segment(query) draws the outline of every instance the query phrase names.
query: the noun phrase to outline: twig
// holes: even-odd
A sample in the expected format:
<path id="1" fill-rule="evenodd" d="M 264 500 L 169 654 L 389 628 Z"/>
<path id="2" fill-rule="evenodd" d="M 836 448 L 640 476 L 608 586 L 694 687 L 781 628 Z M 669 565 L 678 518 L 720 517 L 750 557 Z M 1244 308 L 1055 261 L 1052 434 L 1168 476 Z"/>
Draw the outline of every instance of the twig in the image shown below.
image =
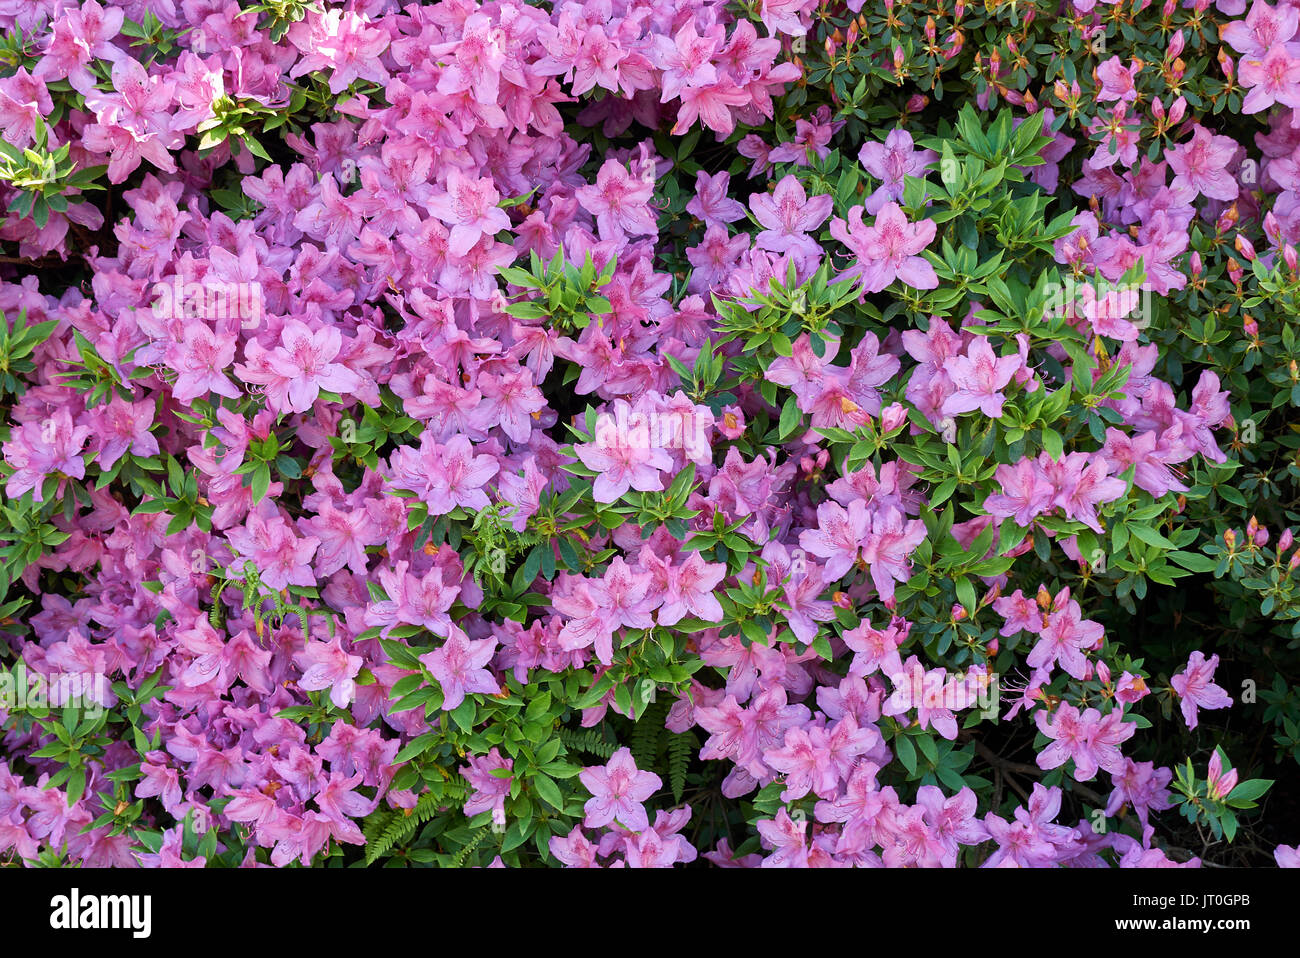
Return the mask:
<path id="1" fill-rule="evenodd" d="M 977 753 L 991 765 L 1005 772 L 1014 772 L 1029 775 L 1037 778 L 1043 776 L 1043 770 L 1034 765 L 1009 761 L 1002 758 L 978 740 L 972 740 Z M 1075 782 L 1070 789 L 1095 805 L 1102 806 L 1106 804 L 1104 799 L 1095 791 L 1079 783 Z"/>

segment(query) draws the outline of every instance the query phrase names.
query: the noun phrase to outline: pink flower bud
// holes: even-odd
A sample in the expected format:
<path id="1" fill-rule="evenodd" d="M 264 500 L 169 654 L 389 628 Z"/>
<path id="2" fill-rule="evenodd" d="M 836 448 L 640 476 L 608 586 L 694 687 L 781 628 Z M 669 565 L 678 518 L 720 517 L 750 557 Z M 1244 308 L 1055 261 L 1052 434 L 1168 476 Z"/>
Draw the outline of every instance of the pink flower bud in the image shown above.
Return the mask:
<path id="1" fill-rule="evenodd" d="M 1298 260 L 1297 253 L 1294 247 L 1289 243 L 1284 245 L 1283 250 L 1283 260 L 1288 270 L 1292 273 L 1297 272 Z"/>
<path id="2" fill-rule="evenodd" d="M 1097 676 L 1103 685 L 1109 685 L 1111 677 L 1111 673 L 1108 666 L 1103 662 L 1099 661 L 1096 665 Z"/>
<path id="3" fill-rule="evenodd" d="M 1279 553 L 1287 551 L 1293 543 L 1294 539 L 1292 530 L 1289 526 L 1283 532 L 1279 538 L 1277 548 Z"/>
<path id="4" fill-rule="evenodd" d="M 1238 780 L 1238 772 L 1234 769 L 1224 774 L 1219 750 L 1217 748 L 1211 758 L 1209 764 L 1207 782 L 1207 789 L 1210 797 L 1217 801 L 1225 801 L 1234 788 Z"/>
<path id="5" fill-rule="evenodd" d="M 886 435 L 902 427 L 907 419 L 906 409 L 899 403 L 895 402 L 883 409 L 881 415 L 881 429 Z"/>
<path id="6" fill-rule="evenodd" d="M 1179 29 L 1170 40 L 1168 47 L 1167 54 L 1171 60 L 1180 56 L 1184 49 L 1185 41 L 1183 32 Z"/>
<path id="7" fill-rule="evenodd" d="M 1282 234 L 1281 225 L 1277 218 L 1271 210 L 1265 214 L 1263 223 L 1265 234 L 1275 246 L 1280 246 L 1284 238 Z"/>
<path id="8" fill-rule="evenodd" d="M 1243 321 L 1243 330 L 1249 338 L 1254 339 L 1258 337 L 1259 330 L 1257 322 L 1251 317 L 1247 316 Z"/>
<path id="9" fill-rule="evenodd" d="M 1199 277 L 1203 272 L 1203 262 L 1199 251 L 1193 251 L 1190 261 L 1190 267 L 1193 277 Z"/>
<path id="10" fill-rule="evenodd" d="M 1229 56 L 1224 48 L 1220 47 L 1217 56 L 1218 61 L 1226 78 L 1230 81 L 1235 78 L 1235 63 L 1232 57 Z"/>
<path id="11" fill-rule="evenodd" d="M 1240 254 L 1248 261 L 1253 261 L 1256 257 L 1256 253 L 1253 244 L 1243 234 L 1237 233 L 1234 246 Z"/>

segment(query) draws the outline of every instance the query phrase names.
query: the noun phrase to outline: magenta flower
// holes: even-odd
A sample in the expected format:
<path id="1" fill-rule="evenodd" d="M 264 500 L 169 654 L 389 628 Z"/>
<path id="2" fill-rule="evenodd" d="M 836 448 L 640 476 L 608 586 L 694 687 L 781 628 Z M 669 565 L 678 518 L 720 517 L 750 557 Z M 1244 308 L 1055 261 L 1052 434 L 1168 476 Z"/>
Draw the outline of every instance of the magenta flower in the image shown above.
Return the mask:
<path id="1" fill-rule="evenodd" d="M 574 194 L 585 209 L 596 217 L 601 239 L 621 239 L 628 236 L 644 235 L 656 236 L 658 228 L 655 215 L 649 205 L 654 189 L 653 183 L 631 175 L 624 164 L 611 159 L 604 162 L 597 174 L 596 184 L 578 188 Z"/>
<path id="2" fill-rule="evenodd" d="M 180 374 L 171 392 L 177 401 L 188 403 L 211 392 L 230 398 L 240 398 L 241 392 L 222 372 L 233 362 L 237 343 L 233 335 L 216 333 L 204 322 L 190 320 L 185 323 L 182 341 L 166 346 L 165 362 Z"/>
<path id="3" fill-rule="evenodd" d="M 995 477 L 1002 491 L 989 496 L 983 505 L 990 515 L 1001 518 L 1011 518 L 1021 527 L 1028 527 L 1035 518 L 1050 508 L 1055 493 L 1051 483 L 1046 481 L 1034 460 L 1030 458 L 1023 458 L 1014 465 L 999 465 L 995 472 Z"/>
<path id="4" fill-rule="evenodd" d="M 624 437 L 614 441 L 602 442 L 599 436 L 596 443 L 575 444 L 575 453 L 586 467 L 599 473 L 593 484 L 593 496 L 597 502 L 610 503 L 618 501 L 630 488 L 640 491 L 662 491 L 665 487 L 661 472 L 673 469 L 672 459 L 665 450 L 646 442 L 632 441 Z"/>
<path id="5" fill-rule="evenodd" d="M 272 371 L 288 383 L 286 388 L 268 387 L 267 394 L 274 408 L 295 412 L 304 412 L 311 408 L 322 389 L 341 394 L 358 389 L 362 381 L 354 371 L 334 361 L 342 349 L 342 335 L 338 328 L 328 325 L 313 332 L 305 323 L 291 319 L 285 325 L 281 333 L 281 343 L 265 359 Z"/>
<path id="6" fill-rule="evenodd" d="M 872 529 L 863 546 L 862 557 L 870 566 L 870 575 L 882 599 L 887 601 L 893 598 L 895 582 L 906 582 L 911 576 L 909 556 L 925 539 L 927 534 L 924 523 L 920 519 L 907 520 L 897 508 L 889 507 L 876 513 L 872 521 Z"/>
<path id="7" fill-rule="evenodd" d="M 1132 736 L 1137 728 L 1136 723 L 1122 723 L 1123 713 L 1116 709 L 1103 717 L 1096 709 L 1089 708 L 1081 712 L 1067 702 L 1061 702 L 1050 719 L 1047 710 L 1036 711 L 1035 720 L 1040 731 L 1054 741 L 1037 756 L 1037 765 L 1044 770 L 1055 769 L 1071 759 L 1075 762 L 1074 778 L 1078 781 L 1090 781 L 1100 768 L 1117 775 L 1124 770 L 1123 757 L 1118 746 Z"/>
<path id="8" fill-rule="evenodd" d="M 750 205 L 755 217 L 764 228 L 755 238 L 755 246 L 776 253 L 795 253 L 811 258 L 820 257 L 820 245 L 808 233 L 817 229 L 833 212 L 833 198 L 829 195 L 821 195 L 809 198 L 798 178 L 788 174 L 777 185 L 772 194 L 757 194 L 751 197 Z"/>
<path id="9" fill-rule="evenodd" d="M 294 658 L 304 671 L 297 685 L 305 691 L 315 691 L 330 688 L 330 701 L 339 708 L 346 708 L 355 696 L 355 676 L 360 672 L 365 660 L 360 656 L 348 654 L 341 646 L 342 636 L 337 636 L 329 642 L 308 643 L 307 647 Z"/>
<path id="10" fill-rule="evenodd" d="M 1223 754 L 1221 748 L 1216 748 L 1209 761 L 1207 780 L 1207 787 L 1208 795 L 1213 801 L 1224 802 L 1234 789 L 1238 781 L 1238 773 L 1235 768 L 1223 773 Z"/>
<path id="11" fill-rule="evenodd" d="M 673 567 L 663 605 L 658 612 L 659 625 L 674 625 L 688 614 L 710 622 L 719 622 L 723 617 L 723 610 L 713 592 L 727 573 L 726 565 L 721 563 L 707 564 L 698 551 L 691 551 L 682 565 Z"/>
<path id="12" fill-rule="evenodd" d="M 288 38 L 304 54 L 289 73 L 292 78 L 319 70 L 328 76 L 330 93 L 339 94 L 357 79 L 366 79 L 382 85 L 388 84 L 389 75 L 382 62 L 381 55 L 389 47 L 390 39 L 387 30 L 367 26 L 368 20 L 354 12 L 335 9 L 322 12 L 311 10 L 306 18 L 294 24 L 288 31 Z"/>
<path id="13" fill-rule="evenodd" d="M 62 495 L 67 478 L 79 479 L 85 477 L 85 463 L 81 453 L 93 431 L 87 426 L 75 426 L 67 408 L 60 408 L 44 421 L 27 421 L 15 430 L 12 438 L 1 446 L 5 462 L 15 469 L 6 482 L 6 495 L 14 499 L 31 490 L 34 502 L 43 502 L 42 485 L 48 476 L 60 476 L 57 495 Z"/>
<path id="14" fill-rule="evenodd" d="M 1047 624 L 1042 627 L 1039 640 L 1026 658 L 1026 664 L 1037 670 L 1047 670 L 1058 664 L 1074 678 L 1083 679 L 1087 671 L 1087 661 L 1082 652 L 1098 645 L 1104 636 L 1104 627 L 1099 623 L 1082 620 L 1080 606 L 1071 599 L 1063 609 L 1052 612 L 1047 618 Z"/>
<path id="15" fill-rule="evenodd" d="M 1202 652 L 1198 650 L 1191 653 L 1186 669 L 1171 678 L 1170 684 L 1180 700 L 1179 704 L 1188 729 L 1196 729 L 1198 722 L 1198 708 L 1217 709 L 1231 706 L 1233 700 L 1225 690 L 1213 683 L 1213 676 L 1219 661 L 1218 655 L 1213 655 L 1207 660 Z"/>
<path id="16" fill-rule="evenodd" d="M 616 821 L 634 832 L 642 832 L 650 826 L 643 803 L 662 787 L 662 780 L 652 772 L 638 770 L 629 748 L 623 747 L 616 751 L 605 766 L 589 766 L 579 773 L 579 779 L 592 795 L 585 804 L 584 825 L 589 828 L 599 828 Z"/>
<path id="17" fill-rule="evenodd" d="M 883 144 L 875 142 L 865 143 L 859 153 L 859 160 L 870 175 L 882 181 L 881 185 L 868 197 L 864 205 L 867 214 L 876 215 L 887 202 L 900 202 L 903 198 L 905 176 L 924 177 L 927 166 L 939 159 L 933 150 L 926 149 L 914 150 L 912 135 L 905 130 L 895 129 L 889 132 Z"/>
<path id="18" fill-rule="evenodd" d="M 1022 364 L 1018 355 L 998 357 L 986 337 L 976 336 L 968 347 L 966 355 L 953 356 L 946 360 L 943 366 L 957 389 L 942 405 L 942 414 L 950 416 L 978 409 L 991 418 L 1000 418 L 1005 397 L 1002 392 Z"/>
<path id="19" fill-rule="evenodd" d="M 1240 147 L 1231 137 L 1215 135 L 1197 123 L 1191 141 L 1166 150 L 1165 157 L 1175 175 L 1170 189 L 1190 188 L 1193 193 L 1228 202 L 1237 198 L 1239 189 L 1235 178 L 1227 171 L 1227 167 Z"/>
<path id="20" fill-rule="evenodd" d="M 1300 26 L 1300 11 L 1286 2 L 1270 5 L 1262 0 L 1256 0 L 1243 20 L 1234 20 L 1223 25 L 1220 30 L 1220 38 L 1245 56 L 1259 58 L 1274 49 L 1283 49 L 1283 45 L 1292 40 Z"/>
<path id="21" fill-rule="evenodd" d="M 271 507 L 268 516 L 256 511 L 249 514 L 245 524 L 227 531 L 227 539 L 239 557 L 253 561 L 257 568 L 260 579 L 265 585 L 278 591 L 290 585 L 313 586 L 317 583 L 309 565 L 321 541 L 314 536 L 298 537 L 285 519 Z M 237 560 L 232 564 L 232 573 L 242 573 L 243 561 Z"/>
<path id="22" fill-rule="evenodd" d="M 486 178 L 474 179 L 464 176 L 459 170 L 453 169 L 448 172 L 445 193 L 434 197 L 425 204 L 428 210 L 450 227 L 448 250 L 454 256 L 465 256 L 483 236 L 492 237 L 500 231 L 510 229 L 510 220 L 504 209 L 497 206 L 500 196 L 491 179 Z"/>
<path id="23" fill-rule="evenodd" d="M 858 559 L 862 542 L 866 539 L 870 530 L 870 517 L 865 504 L 862 500 L 853 500 L 847 510 L 833 501 L 823 503 L 817 508 L 818 528 L 803 531 L 800 536 L 800 545 L 806 551 L 827 560 L 824 571 L 827 581 L 838 580 L 851 568 Z"/>
<path id="24" fill-rule="evenodd" d="M 487 667 L 493 657 L 497 644 L 495 637 L 472 640 L 454 624 L 450 626 L 450 634 L 442 646 L 418 658 L 438 682 L 443 694 L 442 710 L 451 711 L 460 706 L 467 694 L 497 694 L 501 689 Z"/>
<path id="25" fill-rule="evenodd" d="M 446 444 L 437 442 L 430 431 L 425 431 L 418 450 L 403 445 L 392 456 L 392 483 L 394 487 L 414 491 L 428 506 L 431 515 L 444 515 L 459 507 L 472 510 L 483 509 L 490 504 L 483 487 L 499 471 L 500 465 L 492 456 L 475 454 L 469 439 L 461 434 L 454 435 Z"/>
<path id="26" fill-rule="evenodd" d="M 900 207 L 894 202 L 883 204 L 872 227 L 863 225 L 863 207 L 854 207 L 849 211 L 847 223 L 838 217 L 831 220 L 830 231 L 832 236 L 850 248 L 857 262 L 838 275 L 837 282 L 856 278 L 861 284 L 864 293 L 880 292 L 896 279 L 917 290 L 935 289 L 938 285 L 938 278 L 932 265 L 920 253 L 935 239 L 936 225 L 931 219 L 909 224 Z"/>

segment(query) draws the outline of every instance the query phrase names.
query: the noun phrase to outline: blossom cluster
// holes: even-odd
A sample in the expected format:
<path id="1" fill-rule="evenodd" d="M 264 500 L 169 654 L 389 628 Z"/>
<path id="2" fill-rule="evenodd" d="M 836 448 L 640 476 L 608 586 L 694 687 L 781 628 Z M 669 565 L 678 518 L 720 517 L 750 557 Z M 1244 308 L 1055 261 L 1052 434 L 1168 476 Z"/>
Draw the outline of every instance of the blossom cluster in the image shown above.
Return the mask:
<path id="1" fill-rule="evenodd" d="M 871 115 L 803 58 L 832 15 L 857 22 L 864 5 L 763 0 L 749 14 L 716 0 L 302 4 L 296 20 L 221 0 L 40 1 L 0 11 L 0 25 L 25 38 L 0 78 L 0 137 L 20 157 L 66 154 L 92 176 L 44 193 L 11 164 L 0 170 L 1 238 L 17 254 L 0 287 L 0 379 L 3 581 L 0 666 L 107 678 L 113 691 L 100 720 L 0 704 L 0 855 L 90 866 L 290 865 L 383 854 L 404 842 L 412 862 L 632 867 L 1199 865 L 1168 852 L 1179 755 L 1138 751 L 1142 730 L 1162 720 L 1181 744 L 1233 702 L 1212 649 L 1177 647 L 1162 676 L 1117 626 L 1116 602 L 1216 568 L 1222 549 L 1178 517 L 1224 482 L 1209 471 L 1235 460 L 1237 386 L 1200 357 L 1171 363 L 1168 325 L 1149 328 L 1138 291 L 1229 299 L 1243 267 L 1206 265 L 1195 239 L 1230 233 L 1258 277 L 1296 268 L 1300 80 L 1295 7 L 1264 3 L 1220 17 L 1265 163 L 1248 184 L 1248 148 L 1185 97 L 1138 98 L 1146 61 L 1103 58 L 1093 118 L 996 89 L 1015 108 L 989 123 L 989 156 L 910 108 Z M 1039 780 L 1014 795 L 983 735 L 1005 725 L 1032 743 Z M 1225 817 L 1264 791 L 1215 754 L 1201 792 Z M 1042 309 L 1047 271 L 1106 289 L 1058 313 Z M 715 789 L 729 803 L 722 830 L 704 825 L 690 801 Z M 974 692 L 996 686 L 1016 696 L 986 720 Z M 986 89 L 961 109 L 994 113 Z M 1260 221 L 1259 251 L 1239 230 Z M 1131 118 L 1150 109 L 1159 137 Z"/>

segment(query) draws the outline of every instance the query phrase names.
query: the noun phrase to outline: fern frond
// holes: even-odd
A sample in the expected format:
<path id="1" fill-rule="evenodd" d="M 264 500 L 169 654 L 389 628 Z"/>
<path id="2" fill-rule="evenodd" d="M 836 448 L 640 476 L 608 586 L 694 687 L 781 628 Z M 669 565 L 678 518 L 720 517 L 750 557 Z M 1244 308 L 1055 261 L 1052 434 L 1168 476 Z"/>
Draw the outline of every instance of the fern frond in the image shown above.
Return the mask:
<path id="1" fill-rule="evenodd" d="M 458 852 L 453 860 L 453 867 L 462 867 L 465 861 L 483 840 L 489 832 L 488 827 L 481 827 L 471 840 Z"/>
<path id="2" fill-rule="evenodd" d="M 657 701 L 650 704 L 640 719 L 636 722 L 630 737 L 630 748 L 637 767 L 643 770 L 651 769 L 655 764 L 666 717 L 667 703 Z"/>
<path id="3" fill-rule="evenodd" d="M 668 746 L 669 780 L 673 793 L 675 803 L 681 803 L 683 796 L 688 768 L 698 746 L 698 741 L 692 731 L 686 733 L 673 735 Z"/>
<path id="4" fill-rule="evenodd" d="M 559 731 L 559 736 L 567 749 L 585 752 L 608 760 L 618 748 L 617 744 L 604 741 L 602 737 L 594 731 L 589 729 L 578 731 L 561 727 Z"/>
<path id="5" fill-rule="evenodd" d="M 363 827 L 362 831 L 367 840 L 365 861 L 368 866 L 390 852 L 394 847 L 408 839 L 415 830 L 436 816 L 440 810 L 451 805 L 463 803 L 468 790 L 463 784 L 449 782 L 442 788 L 425 793 L 412 809 L 393 810 L 381 824 Z"/>

